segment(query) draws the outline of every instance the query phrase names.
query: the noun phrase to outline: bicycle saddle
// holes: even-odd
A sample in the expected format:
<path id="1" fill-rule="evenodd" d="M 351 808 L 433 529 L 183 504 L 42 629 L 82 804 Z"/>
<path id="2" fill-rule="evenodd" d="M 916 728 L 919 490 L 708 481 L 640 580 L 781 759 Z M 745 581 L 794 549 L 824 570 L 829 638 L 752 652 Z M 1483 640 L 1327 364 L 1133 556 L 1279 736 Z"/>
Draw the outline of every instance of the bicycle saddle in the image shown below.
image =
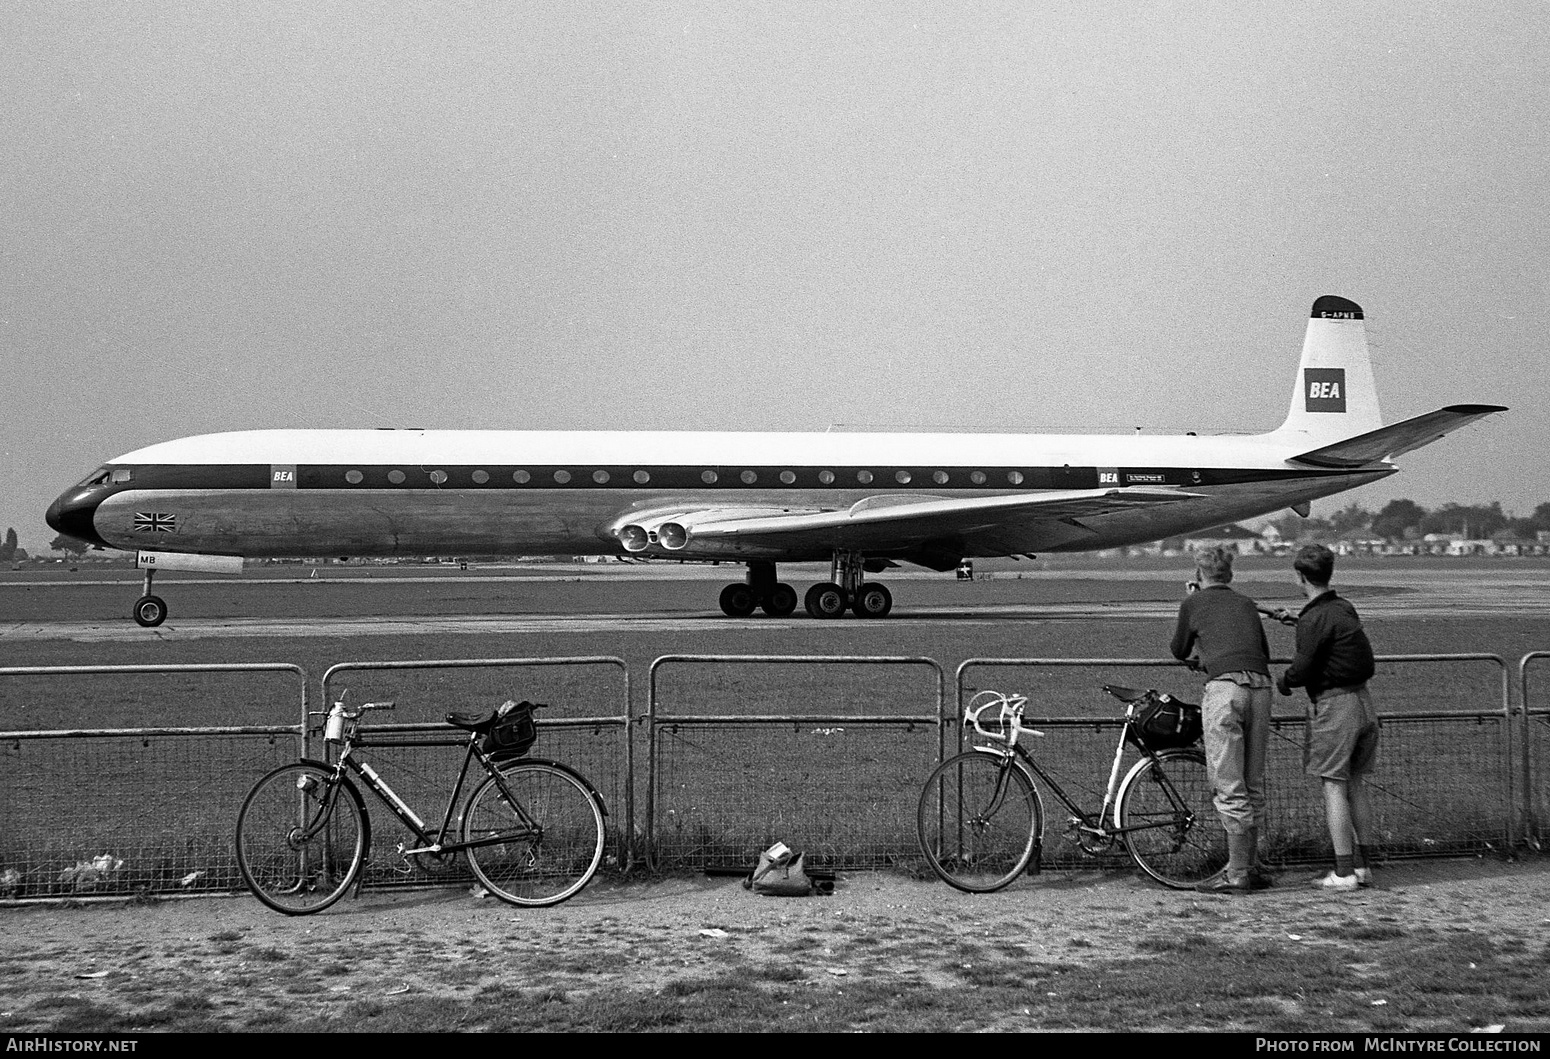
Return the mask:
<path id="1" fill-rule="evenodd" d="M 1120 700 L 1127 703 L 1138 701 L 1151 693 L 1147 690 L 1142 690 L 1122 686 L 1104 685 L 1103 690 Z"/>
<path id="2" fill-rule="evenodd" d="M 444 718 L 448 724 L 464 730 L 485 735 L 494 724 L 497 718 L 498 708 L 493 708 L 486 713 L 467 714 L 447 713 Z"/>

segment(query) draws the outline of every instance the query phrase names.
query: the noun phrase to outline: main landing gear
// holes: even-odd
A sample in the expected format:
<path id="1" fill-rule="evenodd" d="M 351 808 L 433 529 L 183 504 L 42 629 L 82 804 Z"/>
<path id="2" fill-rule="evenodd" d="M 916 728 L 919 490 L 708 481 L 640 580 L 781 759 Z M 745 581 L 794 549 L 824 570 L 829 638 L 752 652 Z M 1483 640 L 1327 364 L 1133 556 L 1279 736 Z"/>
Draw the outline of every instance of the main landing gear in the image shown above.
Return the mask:
<path id="1" fill-rule="evenodd" d="M 163 623 L 167 615 L 167 607 L 163 599 L 151 593 L 154 568 L 146 568 L 144 572 L 144 582 L 143 595 L 135 602 L 132 614 L 136 623 L 143 627 L 155 627 Z"/>
<path id="2" fill-rule="evenodd" d="M 836 552 L 831 567 L 831 580 L 810 587 L 803 598 L 804 608 L 814 618 L 827 619 L 840 618 L 849 610 L 864 618 L 883 618 L 892 610 L 891 592 L 883 584 L 863 582 L 867 564 L 864 556 L 853 552 Z M 792 587 L 777 580 L 775 563 L 767 561 L 749 562 L 746 582 L 728 584 L 720 594 L 720 606 L 724 613 L 733 617 L 746 617 L 759 608 L 771 617 L 786 617 L 796 609 L 797 595 Z"/>

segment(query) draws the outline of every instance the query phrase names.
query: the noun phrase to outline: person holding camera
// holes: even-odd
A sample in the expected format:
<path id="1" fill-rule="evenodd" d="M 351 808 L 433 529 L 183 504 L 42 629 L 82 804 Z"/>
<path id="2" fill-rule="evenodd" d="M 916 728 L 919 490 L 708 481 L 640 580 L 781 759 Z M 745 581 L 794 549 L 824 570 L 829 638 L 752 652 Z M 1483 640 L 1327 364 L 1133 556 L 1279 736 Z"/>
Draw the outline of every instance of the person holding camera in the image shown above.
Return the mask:
<path id="1" fill-rule="evenodd" d="M 1271 884 L 1257 862 L 1258 835 L 1265 813 L 1266 796 L 1264 780 L 1270 724 L 1271 692 L 1268 644 L 1255 602 L 1230 588 L 1234 551 L 1218 546 L 1197 552 L 1196 576 L 1180 609 L 1170 648 L 1173 656 L 1205 671 L 1207 678 L 1201 705 L 1208 776 L 1213 789 L 1214 803 L 1227 835 L 1229 861 L 1222 871 L 1196 886 L 1199 891 L 1226 894 L 1244 893 Z"/>
<path id="2" fill-rule="evenodd" d="M 1375 672 L 1374 654 L 1355 608 L 1330 588 L 1335 555 L 1324 545 L 1307 545 L 1298 550 L 1292 565 L 1308 601 L 1297 616 L 1296 653 L 1293 663 L 1276 681 L 1281 695 L 1290 695 L 1294 687 L 1306 687 L 1310 701 L 1304 748 L 1304 771 L 1322 781 L 1326 820 L 1335 854 L 1335 869 L 1314 883 L 1315 887 L 1346 892 L 1371 883 L 1373 816 L 1365 780 L 1376 761 L 1379 734 L 1376 711 L 1366 685 Z"/>

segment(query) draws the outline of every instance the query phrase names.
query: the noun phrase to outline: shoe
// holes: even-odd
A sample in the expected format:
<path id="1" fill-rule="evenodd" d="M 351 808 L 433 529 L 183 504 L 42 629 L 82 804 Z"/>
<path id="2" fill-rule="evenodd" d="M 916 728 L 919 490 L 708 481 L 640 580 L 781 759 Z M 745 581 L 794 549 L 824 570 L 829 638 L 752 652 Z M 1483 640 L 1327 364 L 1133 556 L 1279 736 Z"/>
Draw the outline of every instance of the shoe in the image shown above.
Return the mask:
<path id="1" fill-rule="evenodd" d="M 1235 878 L 1224 869 L 1195 885 L 1197 892 L 1226 895 L 1243 894 L 1250 892 L 1254 887 L 1248 874 Z"/>
<path id="2" fill-rule="evenodd" d="M 1330 870 L 1328 874 L 1316 880 L 1311 884 L 1316 888 L 1340 891 L 1355 891 L 1359 886 L 1357 875 L 1341 876 Z"/>
<path id="3" fill-rule="evenodd" d="M 1358 886 L 1362 888 L 1367 888 L 1373 886 L 1373 873 L 1371 868 L 1367 867 L 1358 867 L 1354 869 L 1354 873 Z"/>

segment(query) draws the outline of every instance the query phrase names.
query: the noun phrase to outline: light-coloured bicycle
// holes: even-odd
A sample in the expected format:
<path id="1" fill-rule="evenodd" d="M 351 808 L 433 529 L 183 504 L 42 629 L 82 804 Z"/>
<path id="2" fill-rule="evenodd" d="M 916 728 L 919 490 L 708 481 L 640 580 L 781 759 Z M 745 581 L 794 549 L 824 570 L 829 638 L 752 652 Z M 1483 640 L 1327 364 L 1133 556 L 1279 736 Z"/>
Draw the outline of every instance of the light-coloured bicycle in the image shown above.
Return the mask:
<path id="1" fill-rule="evenodd" d="M 1069 810 L 1068 832 L 1085 854 L 1101 855 L 1120 842 L 1143 873 L 1171 888 L 1189 888 L 1219 871 L 1227 862 L 1225 833 L 1213 806 L 1204 755 L 1198 746 L 1160 747 L 1149 745 L 1138 724 L 1140 711 L 1158 696 L 1156 692 L 1107 685 L 1103 689 L 1127 705 L 1102 805 L 1095 812 L 1081 807 L 1019 742 L 1024 735 L 1043 736 L 1022 724 L 1027 697 L 985 690 L 975 695 L 966 708 L 963 723 L 985 741 L 937 766 L 922 790 L 917 817 L 920 847 L 935 873 L 951 885 L 967 892 L 992 892 L 1005 887 L 1026 871 L 1037 869 L 1043 841 L 1044 813 L 1040 782 Z M 1135 747 L 1141 757 L 1122 774 L 1127 745 Z"/>

